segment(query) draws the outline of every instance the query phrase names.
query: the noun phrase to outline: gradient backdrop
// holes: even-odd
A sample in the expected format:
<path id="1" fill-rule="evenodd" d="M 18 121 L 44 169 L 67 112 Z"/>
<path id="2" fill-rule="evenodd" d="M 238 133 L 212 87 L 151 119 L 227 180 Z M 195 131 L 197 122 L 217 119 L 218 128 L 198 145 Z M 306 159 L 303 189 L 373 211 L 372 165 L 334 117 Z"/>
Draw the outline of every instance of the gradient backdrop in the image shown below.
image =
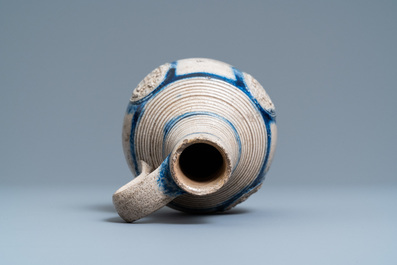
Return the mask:
<path id="1" fill-rule="evenodd" d="M 0 211 L 0 263 L 9 264 L 92 264 L 162 262 L 201 264 L 213 262 L 281 264 L 397 264 L 397 232 L 397 141 L 397 1 L 10 1 L 0 1 Z M 252 75 L 265 87 L 276 106 L 278 130 L 278 146 L 273 164 L 261 191 L 228 215 L 200 217 L 185 215 L 166 209 L 142 221 L 146 226 L 122 225 L 111 205 L 111 193 L 131 178 L 121 147 L 121 130 L 123 115 L 133 88 L 152 70 L 161 64 L 188 57 L 207 57 L 227 62 Z"/>

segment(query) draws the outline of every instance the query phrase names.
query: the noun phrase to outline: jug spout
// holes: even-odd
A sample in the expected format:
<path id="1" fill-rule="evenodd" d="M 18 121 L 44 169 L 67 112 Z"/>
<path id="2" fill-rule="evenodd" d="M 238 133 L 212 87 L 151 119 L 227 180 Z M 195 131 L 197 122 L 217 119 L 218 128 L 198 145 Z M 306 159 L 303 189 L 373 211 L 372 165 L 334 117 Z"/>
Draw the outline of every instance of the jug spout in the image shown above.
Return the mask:
<path id="1" fill-rule="evenodd" d="M 198 134 L 182 140 L 172 152 L 170 168 L 173 178 L 179 187 L 188 193 L 196 195 L 207 195 L 215 192 L 225 185 L 232 173 L 232 162 L 230 154 L 233 151 L 228 149 L 222 142 L 214 136 L 205 134 Z"/>

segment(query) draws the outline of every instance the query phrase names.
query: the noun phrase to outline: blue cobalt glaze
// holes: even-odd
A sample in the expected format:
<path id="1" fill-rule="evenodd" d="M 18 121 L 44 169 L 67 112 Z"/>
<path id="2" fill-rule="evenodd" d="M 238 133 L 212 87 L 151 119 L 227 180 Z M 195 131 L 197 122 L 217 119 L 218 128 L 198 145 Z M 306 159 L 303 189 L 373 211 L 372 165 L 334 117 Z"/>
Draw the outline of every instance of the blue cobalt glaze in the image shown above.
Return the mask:
<path id="1" fill-rule="evenodd" d="M 166 152 L 165 151 L 164 144 L 165 146 L 165 141 L 170 131 L 177 123 L 186 118 L 192 117 L 195 116 L 210 116 L 216 118 L 230 126 L 234 134 L 236 141 L 238 144 L 238 158 L 235 166 L 237 166 L 241 156 L 241 144 L 240 137 L 235 127 L 232 122 L 231 122 L 227 119 L 226 118 L 215 113 L 203 111 L 194 111 L 192 112 L 188 112 L 175 117 L 168 121 L 163 129 L 164 134 L 163 139 L 163 152 Z M 165 155 L 164 153 L 162 154 Z"/>
<path id="2" fill-rule="evenodd" d="M 130 151 L 136 174 L 137 176 L 141 173 L 138 166 L 136 157 L 135 148 L 135 138 L 134 136 L 135 130 L 139 120 L 143 113 L 143 106 L 142 104 L 138 105 L 134 104 L 131 101 L 128 105 L 127 110 L 126 109 L 127 114 L 133 114 L 133 116 L 131 120 L 131 129 L 129 142 L 130 144 Z"/>
<path id="3" fill-rule="evenodd" d="M 161 165 L 160 168 L 158 176 L 157 183 L 159 187 L 162 191 L 165 194 L 171 197 L 175 197 L 183 194 L 186 193 L 185 191 L 180 188 L 179 187 L 174 181 L 171 175 L 169 168 L 169 156 L 168 156 Z"/>
<path id="4" fill-rule="evenodd" d="M 176 75 L 177 61 L 172 63 L 170 68 L 161 84 L 147 95 L 141 99 L 137 101 L 133 102 L 133 104 L 140 104 L 145 102 L 148 100 L 154 95 L 158 93 L 164 89 L 168 84 L 184 79 L 199 77 L 208 77 L 224 81 L 238 88 L 247 95 L 249 99 L 253 102 L 256 107 L 261 109 L 269 116 L 274 119 L 276 114 L 272 111 L 268 111 L 262 108 L 256 99 L 252 95 L 246 86 L 242 72 L 233 67 L 232 68 L 235 75 L 236 79 L 231 79 L 211 73 L 203 72 L 199 72 L 181 75 Z"/>
<path id="5" fill-rule="evenodd" d="M 252 183 L 230 199 L 215 207 L 210 209 L 197 209 L 197 212 L 223 211 L 244 195 L 262 183 L 269 158 L 272 138 L 270 124 L 275 122 L 275 112 L 272 110 L 267 110 L 262 107 L 254 96 L 250 92 L 245 83 L 243 73 L 233 67 L 232 68 L 235 75 L 235 79 L 232 79 L 210 73 L 203 72 L 199 72 L 181 75 L 176 75 L 176 68 L 178 63 L 177 61 L 172 63 L 170 68 L 161 84 L 142 99 L 132 102 L 130 102 L 127 108 L 127 114 L 134 114 L 131 122 L 130 145 L 130 150 L 134 166 L 137 173 L 139 175 L 136 157 L 134 143 L 135 130 L 144 111 L 145 106 L 148 100 L 164 89 L 169 84 L 179 80 L 191 78 L 202 77 L 212 78 L 224 81 L 236 87 L 244 93 L 250 100 L 253 105 L 261 115 L 266 127 L 267 135 L 267 147 L 265 151 L 265 158 L 258 175 Z M 241 145 L 238 133 L 232 123 L 223 117 L 213 113 L 197 112 L 190 113 L 186 113 L 174 118 L 168 122 L 164 128 L 164 138 L 174 125 L 180 120 L 189 116 L 198 115 L 210 115 L 218 118 L 229 124 L 235 133 L 236 138 L 239 144 L 239 151 L 241 151 Z M 175 205 L 171 201 L 170 205 L 175 209 L 193 211 L 192 209 L 184 209 Z M 164 173 L 164 179 L 172 179 L 170 175 L 168 178 L 169 170 L 168 173 Z"/>
<path id="6" fill-rule="evenodd" d="M 136 105 L 131 102 L 129 102 L 128 106 L 127 104 L 126 114 L 134 114 L 136 110 L 138 105 Z"/>

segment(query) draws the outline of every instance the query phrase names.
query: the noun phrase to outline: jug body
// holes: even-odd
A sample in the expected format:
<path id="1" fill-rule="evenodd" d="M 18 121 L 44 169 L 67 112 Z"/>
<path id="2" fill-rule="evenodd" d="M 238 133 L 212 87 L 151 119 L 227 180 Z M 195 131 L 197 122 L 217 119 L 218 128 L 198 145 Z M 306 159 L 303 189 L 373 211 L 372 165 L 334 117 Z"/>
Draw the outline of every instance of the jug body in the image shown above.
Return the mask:
<path id="1" fill-rule="evenodd" d="M 246 199 L 260 188 L 271 163 L 274 154 L 277 136 L 274 105 L 266 92 L 255 78 L 225 63 L 211 59 L 193 58 L 165 64 L 157 68 L 146 77 L 133 92 L 125 114 L 122 136 L 123 150 L 128 164 L 134 176 L 151 175 L 152 180 L 146 180 L 137 185 L 137 180 L 122 189 L 123 195 L 119 190 L 113 197 L 116 207 L 124 211 L 143 211 L 135 208 L 144 208 L 149 212 L 161 207 L 166 204 L 170 207 L 181 211 L 197 213 L 208 213 L 228 210 Z M 156 190 L 160 199 L 156 203 L 150 203 L 150 192 L 145 189 Z M 145 190 L 141 197 L 127 197 L 137 193 L 136 189 Z M 116 206 L 121 197 L 125 201 Z M 139 206 L 139 200 L 149 201 L 144 203 Z M 123 194 L 130 188 L 129 195 Z M 143 187 L 151 182 L 150 187 Z M 158 172 L 152 175 L 153 170 Z M 155 205 L 152 209 L 148 206 Z"/>

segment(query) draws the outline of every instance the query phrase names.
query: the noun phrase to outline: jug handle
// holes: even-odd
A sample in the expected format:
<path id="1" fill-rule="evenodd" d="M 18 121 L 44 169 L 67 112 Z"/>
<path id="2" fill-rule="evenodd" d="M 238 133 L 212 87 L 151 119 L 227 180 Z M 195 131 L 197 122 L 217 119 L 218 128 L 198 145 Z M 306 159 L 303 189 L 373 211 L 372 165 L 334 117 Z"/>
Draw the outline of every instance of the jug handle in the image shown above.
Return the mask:
<path id="1" fill-rule="evenodd" d="M 150 214 L 158 210 L 170 202 L 175 198 L 184 193 L 173 181 L 169 173 L 169 158 L 167 158 L 158 168 L 152 171 L 152 167 L 143 161 L 139 161 L 141 174 L 134 179 L 117 190 L 113 195 L 113 203 L 120 217 L 127 222 L 133 222 Z"/>

